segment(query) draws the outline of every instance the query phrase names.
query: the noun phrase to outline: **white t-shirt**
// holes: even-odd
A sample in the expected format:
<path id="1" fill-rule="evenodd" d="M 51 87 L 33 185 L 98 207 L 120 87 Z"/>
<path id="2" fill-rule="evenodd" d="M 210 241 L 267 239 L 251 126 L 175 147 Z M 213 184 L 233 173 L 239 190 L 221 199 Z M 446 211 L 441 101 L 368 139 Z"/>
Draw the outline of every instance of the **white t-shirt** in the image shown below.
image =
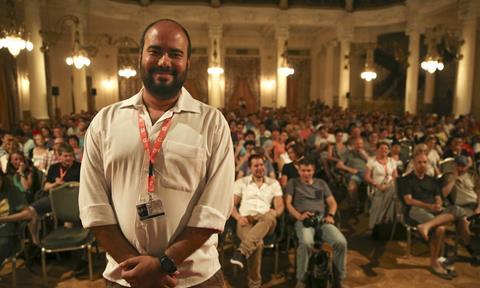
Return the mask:
<path id="1" fill-rule="evenodd" d="M 372 175 L 372 179 L 375 184 L 387 183 L 391 181 L 392 179 L 393 174 L 396 169 L 396 164 L 394 160 L 392 158 L 388 157 L 386 165 L 384 165 L 380 163 L 375 159 L 377 158 L 372 158 L 367 162 L 367 166 L 371 171 Z"/>

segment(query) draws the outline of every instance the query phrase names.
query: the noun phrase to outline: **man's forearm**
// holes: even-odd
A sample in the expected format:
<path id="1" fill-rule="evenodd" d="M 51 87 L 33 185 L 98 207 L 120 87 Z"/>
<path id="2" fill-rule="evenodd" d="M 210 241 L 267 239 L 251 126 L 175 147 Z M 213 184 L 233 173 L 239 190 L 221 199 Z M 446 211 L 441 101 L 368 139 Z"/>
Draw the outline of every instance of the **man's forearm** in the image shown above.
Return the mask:
<path id="1" fill-rule="evenodd" d="M 128 259 L 139 255 L 138 251 L 130 244 L 121 231 L 118 225 L 106 225 L 104 226 L 99 226 L 90 228 L 93 233 L 100 244 L 117 263 L 120 263 Z"/>
<path id="2" fill-rule="evenodd" d="M 217 231 L 213 229 L 190 227 L 186 227 L 173 244 L 168 247 L 165 252 L 165 255 L 172 259 L 177 265 L 181 264 L 188 257 L 201 247 L 211 236 L 213 234 L 217 232 Z"/>

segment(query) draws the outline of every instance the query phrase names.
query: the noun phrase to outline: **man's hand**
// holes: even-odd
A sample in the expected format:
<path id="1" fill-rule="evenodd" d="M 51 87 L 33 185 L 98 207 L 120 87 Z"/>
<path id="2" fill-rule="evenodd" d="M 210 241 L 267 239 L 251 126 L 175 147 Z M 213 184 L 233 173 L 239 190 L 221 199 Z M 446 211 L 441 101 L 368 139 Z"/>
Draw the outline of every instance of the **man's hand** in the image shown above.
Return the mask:
<path id="1" fill-rule="evenodd" d="M 62 178 L 58 177 L 55 179 L 55 184 L 58 185 L 62 185 L 64 182 Z"/>
<path id="2" fill-rule="evenodd" d="M 306 219 L 315 215 L 313 212 L 307 211 L 303 213 L 302 213 L 298 219 L 300 221 L 302 221 Z"/>
<path id="3" fill-rule="evenodd" d="M 443 209 L 443 207 L 439 204 L 431 204 L 430 209 L 432 212 L 436 213 L 440 213 Z"/>
<path id="4" fill-rule="evenodd" d="M 328 215 L 323 218 L 323 222 L 327 224 L 334 224 L 335 222 L 334 218 L 332 216 Z"/>
<path id="5" fill-rule="evenodd" d="M 249 224 L 249 220 L 245 217 L 244 216 L 240 216 L 237 221 L 240 226 L 245 226 Z"/>
<path id="6" fill-rule="evenodd" d="M 478 206 L 474 211 L 475 214 L 480 214 L 480 206 Z"/>
<path id="7" fill-rule="evenodd" d="M 175 275 L 168 275 L 163 271 L 161 269 L 160 262 L 158 258 L 150 256 L 139 256 L 130 258 L 120 264 L 121 270 L 121 277 L 127 281 L 132 287 L 152 288 L 163 287 L 176 287 L 177 281 Z"/>

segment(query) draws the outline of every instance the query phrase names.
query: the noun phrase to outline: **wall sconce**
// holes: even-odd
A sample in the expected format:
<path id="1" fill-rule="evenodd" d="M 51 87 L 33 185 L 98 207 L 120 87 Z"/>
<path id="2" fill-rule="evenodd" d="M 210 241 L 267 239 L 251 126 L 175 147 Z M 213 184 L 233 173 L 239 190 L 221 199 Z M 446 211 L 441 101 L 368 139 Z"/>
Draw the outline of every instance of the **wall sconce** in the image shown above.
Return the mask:
<path id="1" fill-rule="evenodd" d="M 262 87 L 263 85 L 264 89 L 269 90 L 273 90 L 275 87 L 275 80 L 263 80 L 262 83 Z"/>
<path id="2" fill-rule="evenodd" d="M 115 82 L 114 80 L 110 78 L 105 78 L 107 79 L 102 80 L 102 86 L 105 90 L 109 90 L 109 91 L 113 90 Z"/>

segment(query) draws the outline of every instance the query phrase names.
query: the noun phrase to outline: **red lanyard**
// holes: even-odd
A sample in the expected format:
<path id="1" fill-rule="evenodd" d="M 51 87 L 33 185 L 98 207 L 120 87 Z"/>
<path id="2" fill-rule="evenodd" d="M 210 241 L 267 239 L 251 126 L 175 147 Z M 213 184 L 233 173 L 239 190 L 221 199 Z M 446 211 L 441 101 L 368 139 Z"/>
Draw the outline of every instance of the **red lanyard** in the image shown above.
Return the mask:
<path id="1" fill-rule="evenodd" d="M 148 176 L 148 184 L 147 186 L 149 194 L 154 192 L 154 165 L 156 156 L 160 150 L 162 146 L 164 140 L 171 123 L 172 116 L 164 120 L 160 131 L 155 141 L 152 150 L 150 147 L 150 142 L 147 134 L 145 122 L 138 112 L 138 119 L 140 135 L 142 141 L 145 149 L 149 153 Z"/>
<path id="2" fill-rule="evenodd" d="M 60 166 L 60 179 L 64 180 L 63 179 L 66 174 L 68 170 L 69 169 L 63 170 L 62 166 L 61 168 Z"/>

